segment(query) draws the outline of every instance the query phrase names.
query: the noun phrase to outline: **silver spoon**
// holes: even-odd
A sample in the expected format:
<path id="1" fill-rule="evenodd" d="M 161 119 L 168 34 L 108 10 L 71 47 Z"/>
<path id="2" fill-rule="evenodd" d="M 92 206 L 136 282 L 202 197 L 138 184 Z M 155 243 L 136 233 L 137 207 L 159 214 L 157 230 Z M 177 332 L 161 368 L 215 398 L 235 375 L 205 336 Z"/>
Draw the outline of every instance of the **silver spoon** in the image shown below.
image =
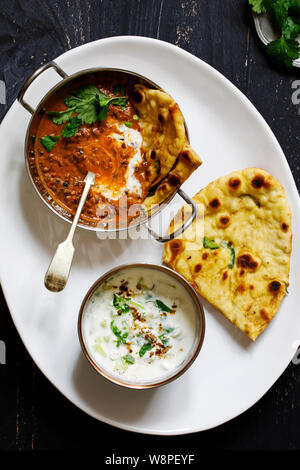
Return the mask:
<path id="1" fill-rule="evenodd" d="M 54 292 L 58 292 L 64 289 L 67 282 L 75 250 L 72 242 L 74 233 L 83 207 L 91 185 L 93 185 L 95 180 L 95 173 L 91 172 L 88 172 L 84 180 L 85 184 L 78 207 L 66 240 L 59 244 L 47 271 L 45 276 L 44 283 L 47 289 Z"/>

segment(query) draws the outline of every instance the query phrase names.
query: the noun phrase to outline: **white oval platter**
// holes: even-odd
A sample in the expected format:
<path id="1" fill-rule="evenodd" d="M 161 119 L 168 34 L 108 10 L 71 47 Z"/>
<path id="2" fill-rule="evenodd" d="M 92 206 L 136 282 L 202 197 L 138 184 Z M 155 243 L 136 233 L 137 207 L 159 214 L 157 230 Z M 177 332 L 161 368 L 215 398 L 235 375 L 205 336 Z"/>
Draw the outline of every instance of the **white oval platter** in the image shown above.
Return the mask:
<path id="1" fill-rule="evenodd" d="M 81 352 L 77 334 L 77 320 L 80 304 L 88 288 L 104 272 L 117 265 L 132 262 L 161 262 L 162 246 L 154 240 L 99 240 L 94 233 L 78 229 L 75 238 L 76 253 L 68 285 L 62 293 L 56 294 L 47 291 L 42 283 L 44 275 L 57 244 L 65 238 L 69 225 L 49 211 L 34 191 L 25 170 L 23 151 L 25 134 L 30 115 L 15 101 L 0 126 L 1 156 L 1 222 L 0 265 L 2 286 L 15 325 L 30 355 L 45 376 L 75 405 L 96 419 L 127 430 L 153 434 L 175 435 L 205 430 L 221 424 L 244 412 L 262 397 L 287 367 L 300 342 L 300 291 L 296 284 L 300 277 L 300 217 L 298 193 L 290 170 L 279 144 L 263 118 L 243 94 L 218 72 L 194 56 L 168 43 L 147 38 L 126 36 L 104 39 L 70 50 L 55 60 L 69 74 L 88 68 L 99 67 L 116 67 L 132 70 L 148 77 L 170 93 L 179 104 L 187 122 L 193 147 L 203 157 L 203 164 L 184 185 L 184 189 L 190 196 L 219 176 L 250 166 L 261 167 L 273 174 L 285 187 L 293 214 L 293 246 L 289 295 L 284 300 L 276 317 L 254 344 L 205 301 L 206 334 L 202 351 L 190 369 L 176 381 L 159 389 L 142 391 L 126 390 L 108 382 L 91 369 Z M 34 106 L 59 78 L 54 72 L 47 71 L 34 82 L 25 98 Z"/>

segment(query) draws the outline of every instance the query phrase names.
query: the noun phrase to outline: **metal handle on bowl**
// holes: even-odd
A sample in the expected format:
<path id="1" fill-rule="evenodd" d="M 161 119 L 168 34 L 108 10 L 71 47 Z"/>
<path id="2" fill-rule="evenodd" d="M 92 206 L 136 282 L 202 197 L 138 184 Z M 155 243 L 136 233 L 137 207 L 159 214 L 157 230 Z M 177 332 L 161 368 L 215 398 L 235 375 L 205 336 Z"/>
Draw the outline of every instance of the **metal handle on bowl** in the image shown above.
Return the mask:
<path id="1" fill-rule="evenodd" d="M 197 207 L 195 203 L 182 189 L 178 189 L 177 193 L 191 206 L 192 210 L 192 212 L 187 221 L 179 228 L 167 236 L 163 237 L 159 235 L 154 231 L 151 228 L 148 224 L 145 224 L 150 234 L 158 241 L 164 243 L 169 241 L 177 237 L 182 233 L 191 225 L 195 218 L 197 214 Z"/>
<path id="2" fill-rule="evenodd" d="M 51 61 L 44 65 L 38 69 L 26 80 L 21 89 L 19 93 L 17 98 L 20 104 L 28 111 L 32 114 L 34 114 L 35 110 L 23 99 L 24 95 L 28 88 L 35 79 L 42 73 L 49 68 L 53 67 L 58 74 L 64 79 L 68 77 L 68 75 L 53 61 Z"/>

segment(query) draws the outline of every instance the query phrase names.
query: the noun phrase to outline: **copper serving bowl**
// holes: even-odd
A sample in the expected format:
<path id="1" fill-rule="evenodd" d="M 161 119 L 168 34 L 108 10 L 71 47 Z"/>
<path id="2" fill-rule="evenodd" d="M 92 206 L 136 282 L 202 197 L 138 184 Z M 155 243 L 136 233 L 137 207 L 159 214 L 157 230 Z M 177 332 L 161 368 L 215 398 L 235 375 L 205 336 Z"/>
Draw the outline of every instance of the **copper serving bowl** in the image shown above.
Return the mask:
<path id="1" fill-rule="evenodd" d="M 31 137 L 35 135 L 43 115 L 43 111 L 49 99 L 63 87 L 69 86 L 73 81 L 80 80 L 89 75 L 101 72 L 109 72 L 127 74 L 130 79 L 136 79 L 136 83 L 142 83 L 151 88 L 161 89 L 159 86 L 150 80 L 134 72 L 115 68 L 96 68 L 83 70 L 69 76 L 62 68 L 52 61 L 43 66 L 33 73 L 25 82 L 18 95 L 18 101 L 32 116 L 28 126 L 25 141 L 25 161 L 27 170 L 31 181 L 35 189 L 42 200 L 54 213 L 67 222 L 71 223 L 73 218 L 73 214 L 57 203 L 49 193 L 47 189 L 44 185 L 39 175 L 34 154 L 34 143 Z M 129 224 L 131 229 L 142 224 L 146 225 L 151 235 L 159 241 L 164 242 L 168 241 L 176 237 L 186 229 L 192 223 L 196 216 L 197 210 L 195 203 L 183 190 L 179 188 L 169 197 L 164 201 L 156 206 L 149 216 L 149 214 L 145 214 Z M 157 214 L 172 200 L 177 192 L 191 207 L 191 214 L 183 224 L 173 233 L 166 237 L 162 237 L 154 232 L 147 223 L 151 217 Z M 44 96 L 35 110 L 24 100 L 24 94 L 33 81 L 48 68 L 53 68 L 63 78 L 60 82 L 50 89 L 48 93 Z M 98 222 L 87 220 L 80 217 L 78 226 L 89 230 L 101 232 L 117 232 L 126 230 L 130 227 L 104 228 L 98 226 Z M 186 123 L 185 124 L 187 139 L 189 139 Z"/>
<path id="2" fill-rule="evenodd" d="M 203 309 L 198 296 L 196 292 L 190 284 L 180 275 L 174 271 L 166 267 L 161 265 L 138 263 L 122 265 L 112 269 L 100 277 L 91 287 L 84 298 L 80 308 L 78 320 L 78 334 L 82 350 L 85 356 L 94 369 L 101 375 L 110 381 L 124 387 L 134 389 L 146 389 L 158 387 L 166 384 L 174 380 L 183 374 L 190 367 L 197 357 L 201 349 L 203 343 L 205 331 L 205 319 Z M 87 303 L 95 291 L 109 278 L 120 271 L 129 270 L 133 268 L 144 268 L 163 272 L 180 283 L 184 287 L 186 294 L 191 298 L 195 308 L 194 309 L 196 325 L 194 341 L 192 346 L 184 361 L 178 367 L 168 374 L 155 380 L 147 380 L 135 381 L 125 380 L 97 364 L 88 351 L 84 338 L 82 325 Z"/>

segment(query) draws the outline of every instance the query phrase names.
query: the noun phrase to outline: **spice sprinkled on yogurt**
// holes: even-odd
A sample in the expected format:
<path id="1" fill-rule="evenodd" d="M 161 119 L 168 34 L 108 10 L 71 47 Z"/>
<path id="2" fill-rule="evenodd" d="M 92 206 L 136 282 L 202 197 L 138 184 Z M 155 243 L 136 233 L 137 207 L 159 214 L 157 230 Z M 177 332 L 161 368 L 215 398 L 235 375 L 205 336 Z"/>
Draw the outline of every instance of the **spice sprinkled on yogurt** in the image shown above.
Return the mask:
<path id="1" fill-rule="evenodd" d="M 195 341 L 196 321 L 194 304 L 183 285 L 174 278 L 164 272 L 143 267 L 134 267 L 117 273 L 105 281 L 96 289 L 87 302 L 82 320 L 82 333 L 84 342 L 89 354 L 97 364 L 108 372 L 125 379 L 145 381 L 154 379 L 158 379 L 171 373 L 181 365 L 189 355 Z"/>

